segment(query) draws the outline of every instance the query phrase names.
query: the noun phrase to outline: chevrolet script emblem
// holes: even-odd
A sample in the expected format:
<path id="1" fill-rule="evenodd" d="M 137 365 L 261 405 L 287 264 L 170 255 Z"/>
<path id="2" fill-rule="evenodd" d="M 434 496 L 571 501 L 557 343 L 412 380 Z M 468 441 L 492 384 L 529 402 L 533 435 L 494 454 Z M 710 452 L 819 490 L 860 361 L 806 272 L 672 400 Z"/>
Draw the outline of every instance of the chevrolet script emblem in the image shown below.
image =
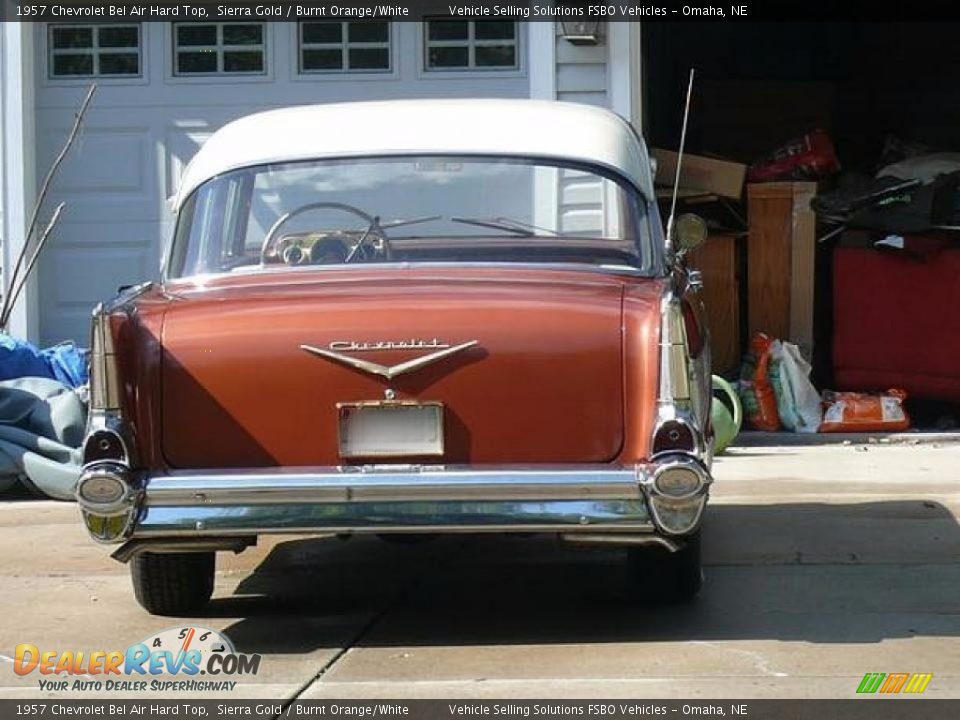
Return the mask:
<path id="1" fill-rule="evenodd" d="M 394 341 L 372 341 L 368 342 L 348 341 L 334 341 L 328 344 L 328 349 L 335 351 L 347 351 L 351 352 L 362 351 L 391 350 L 436 350 L 450 348 L 449 344 L 443 342 L 436 338 L 430 340 L 414 339 Z"/>
<path id="2" fill-rule="evenodd" d="M 363 343 L 348 341 L 338 341 L 330 343 L 331 349 L 324 349 L 308 345 L 300 345 L 300 349 L 327 359 L 339 362 L 352 368 L 389 379 L 414 371 L 477 345 L 478 341 L 474 340 L 455 346 L 451 346 L 434 339 L 430 341 L 419 341 L 415 340 L 394 342 L 390 341 Z M 425 349 L 439 348 L 438 351 L 391 366 L 386 366 L 346 355 L 333 349 L 335 347 L 357 351 L 366 350 Z"/>

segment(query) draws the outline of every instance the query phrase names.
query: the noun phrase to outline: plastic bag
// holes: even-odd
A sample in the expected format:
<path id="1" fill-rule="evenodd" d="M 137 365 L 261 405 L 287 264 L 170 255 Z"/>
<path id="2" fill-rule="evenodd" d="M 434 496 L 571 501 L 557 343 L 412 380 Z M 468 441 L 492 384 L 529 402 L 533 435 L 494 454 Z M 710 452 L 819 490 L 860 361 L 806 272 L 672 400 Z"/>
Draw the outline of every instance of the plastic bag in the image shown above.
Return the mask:
<path id="1" fill-rule="evenodd" d="M 823 421 L 820 427 L 820 432 L 890 432 L 906 430 L 910 425 L 909 417 L 902 405 L 908 394 L 902 389 L 891 389 L 883 393 L 867 393 L 827 391 L 823 393 L 824 412 Z"/>
<path id="2" fill-rule="evenodd" d="M 809 379 L 811 366 L 802 356 L 796 344 L 774 340 L 770 348 L 771 357 L 780 365 L 777 381 L 773 384 L 777 400 L 777 408 L 780 421 L 787 430 L 800 433 L 816 433 L 822 420 L 821 397 Z"/>
<path id="3" fill-rule="evenodd" d="M 780 429 L 780 421 L 777 409 L 777 401 L 772 382 L 777 370 L 771 356 L 770 348 L 773 340 L 763 333 L 756 333 L 751 341 L 751 356 L 747 358 L 741 372 L 740 394 L 745 413 L 750 423 L 755 429 L 773 432 Z"/>

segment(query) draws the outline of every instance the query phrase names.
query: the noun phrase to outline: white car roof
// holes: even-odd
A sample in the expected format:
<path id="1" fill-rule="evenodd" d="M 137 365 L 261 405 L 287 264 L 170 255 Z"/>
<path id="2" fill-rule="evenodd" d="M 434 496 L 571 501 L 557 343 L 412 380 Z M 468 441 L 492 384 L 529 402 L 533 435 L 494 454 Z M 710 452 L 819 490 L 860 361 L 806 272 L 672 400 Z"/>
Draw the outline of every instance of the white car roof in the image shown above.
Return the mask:
<path id="1" fill-rule="evenodd" d="M 647 150 L 623 118 L 607 110 L 582 104 L 516 99 L 459 99 L 455 100 L 409 100 L 298 106 L 257 113 L 231 122 L 210 137 L 184 171 L 174 203 L 176 210 L 199 185 L 222 173 L 245 167 L 296 160 L 379 155 L 444 154 L 536 157 L 597 165 L 619 174 L 649 198 L 654 198 Z"/>

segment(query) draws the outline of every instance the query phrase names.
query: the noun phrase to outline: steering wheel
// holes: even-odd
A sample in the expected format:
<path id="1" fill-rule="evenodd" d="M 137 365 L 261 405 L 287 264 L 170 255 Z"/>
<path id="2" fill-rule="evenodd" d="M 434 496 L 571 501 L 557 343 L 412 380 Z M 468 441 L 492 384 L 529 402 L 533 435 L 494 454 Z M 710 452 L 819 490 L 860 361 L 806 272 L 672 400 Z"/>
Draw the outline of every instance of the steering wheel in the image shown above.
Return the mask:
<path id="1" fill-rule="evenodd" d="M 267 251 L 282 226 L 293 218 L 311 210 L 324 209 L 333 209 L 353 214 L 368 223 L 366 228 L 346 256 L 344 262 L 349 263 L 357 256 L 370 234 L 374 233 L 383 241 L 383 251 L 388 260 L 391 256 L 391 249 L 388 240 L 379 225 L 379 217 L 372 216 L 363 210 L 349 204 L 333 202 L 316 202 L 303 205 L 282 215 L 269 229 L 262 244 L 260 256 L 260 264 L 265 266 Z"/>

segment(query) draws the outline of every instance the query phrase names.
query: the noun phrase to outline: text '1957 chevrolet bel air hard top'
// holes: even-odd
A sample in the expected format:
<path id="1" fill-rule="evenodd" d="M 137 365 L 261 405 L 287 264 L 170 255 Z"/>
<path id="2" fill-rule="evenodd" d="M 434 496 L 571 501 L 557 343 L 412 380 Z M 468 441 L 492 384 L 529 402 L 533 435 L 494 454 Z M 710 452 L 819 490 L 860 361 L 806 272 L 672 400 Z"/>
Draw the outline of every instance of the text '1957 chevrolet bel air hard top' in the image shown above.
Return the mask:
<path id="1" fill-rule="evenodd" d="M 570 104 L 530 101 L 459 100 L 364 103 L 288 108 L 242 118 L 213 134 L 186 169 L 174 202 L 177 218 L 161 281 L 133 287 L 97 309 L 93 321 L 91 414 L 77 494 L 84 523 L 95 540 L 121 544 L 114 556 L 130 563 L 138 602 L 155 614 L 196 612 L 211 598 L 216 551 L 240 551 L 263 534 L 553 533 L 571 542 L 621 544 L 650 591 L 669 598 L 688 599 L 701 588 L 700 527 L 711 481 L 709 354 L 696 277 L 683 266 L 683 250 L 702 240 L 697 223 L 678 221 L 674 238 L 666 242 L 654 196 L 649 158 L 642 140 L 623 119 L 605 110 Z"/>

